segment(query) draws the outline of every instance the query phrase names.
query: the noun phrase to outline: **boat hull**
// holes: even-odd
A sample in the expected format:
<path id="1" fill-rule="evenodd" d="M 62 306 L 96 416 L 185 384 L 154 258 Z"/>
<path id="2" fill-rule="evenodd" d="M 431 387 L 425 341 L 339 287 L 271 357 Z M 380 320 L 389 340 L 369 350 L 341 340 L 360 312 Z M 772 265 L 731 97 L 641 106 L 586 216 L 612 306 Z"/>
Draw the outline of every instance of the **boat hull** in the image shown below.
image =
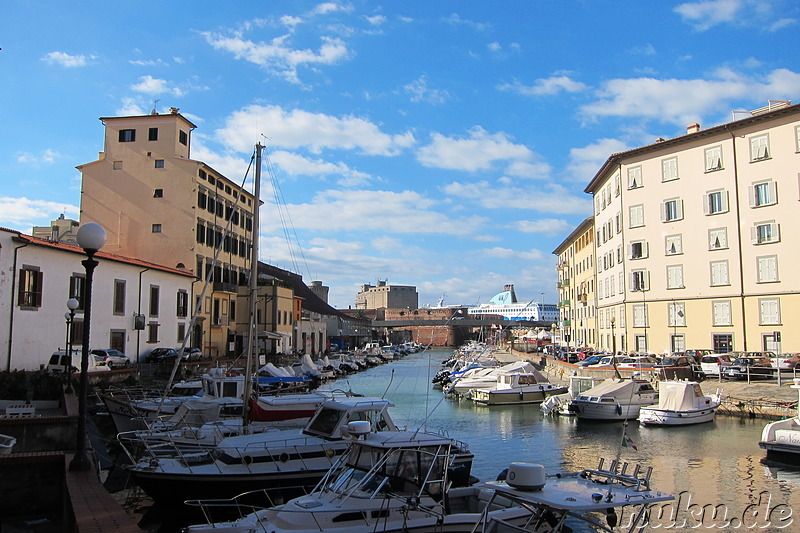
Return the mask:
<path id="1" fill-rule="evenodd" d="M 473 401 L 478 404 L 485 405 L 535 404 L 542 403 L 547 397 L 564 393 L 568 390 L 564 387 L 551 387 L 550 389 L 542 388 L 530 390 L 478 390 L 472 391 L 471 396 Z"/>
<path id="2" fill-rule="evenodd" d="M 578 419 L 591 420 L 597 420 L 618 421 L 636 419 L 639 415 L 642 406 L 637 404 L 622 405 L 612 404 L 601 404 L 590 402 L 582 402 L 574 400 L 569 406 L 570 411 L 574 413 Z"/>
<path id="3" fill-rule="evenodd" d="M 638 419 L 642 425 L 678 426 L 705 423 L 713 421 L 716 412 L 716 408 L 710 408 L 698 410 L 684 411 L 675 411 L 660 409 L 648 408 L 641 408 Z"/>

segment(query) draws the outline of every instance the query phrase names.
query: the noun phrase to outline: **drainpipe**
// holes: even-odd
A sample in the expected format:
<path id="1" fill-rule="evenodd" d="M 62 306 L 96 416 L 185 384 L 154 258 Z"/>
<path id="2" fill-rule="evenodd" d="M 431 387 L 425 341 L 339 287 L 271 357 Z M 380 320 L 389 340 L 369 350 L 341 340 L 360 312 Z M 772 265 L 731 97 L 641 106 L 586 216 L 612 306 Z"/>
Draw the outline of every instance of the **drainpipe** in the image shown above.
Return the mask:
<path id="1" fill-rule="evenodd" d="M 137 299 L 138 303 L 137 311 L 137 315 L 141 315 L 142 297 L 142 275 L 146 272 L 150 270 L 150 268 L 146 268 L 139 272 L 138 295 Z M 139 362 L 140 352 L 140 340 L 141 330 L 137 329 L 136 346 L 137 362 Z"/>
<path id="2" fill-rule="evenodd" d="M 739 198 L 738 160 L 736 152 L 736 137 L 727 124 L 724 129 L 731 135 L 732 142 L 733 156 L 734 185 L 736 208 L 736 222 L 738 243 L 739 279 L 740 292 L 739 296 L 742 326 L 742 334 L 743 346 L 744 352 L 748 350 L 748 342 L 745 303 L 743 267 L 743 246 L 740 214 L 741 212 Z"/>
<path id="3" fill-rule="evenodd" d="M 11 371 L 12 344 L 14 329 L 14 313 L 15 309 L 14 300 L 16 293 L 14 289 L 17 282 L 17 272 L 18 250 L 29 245 L 30 244 L 27 242 L 14 248 L 14 257 L 12 270 L 11 297 L 9 328 L 8 343 L 6 371 Z"/>

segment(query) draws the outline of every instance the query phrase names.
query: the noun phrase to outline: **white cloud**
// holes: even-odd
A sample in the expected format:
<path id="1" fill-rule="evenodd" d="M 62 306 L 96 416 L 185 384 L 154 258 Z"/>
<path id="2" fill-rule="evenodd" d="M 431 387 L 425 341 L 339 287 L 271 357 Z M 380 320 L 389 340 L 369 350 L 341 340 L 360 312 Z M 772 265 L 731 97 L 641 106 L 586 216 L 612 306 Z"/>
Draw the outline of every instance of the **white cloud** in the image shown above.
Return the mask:
<path id="1" fill-rule="evenodd" d="M 149 67 L 154 66 L 163 66 L 167 64 L 159 58 L 154 60 L 129 60 L 129 64 L 137 66 L 145 66 Z"/>
<path id="2" fill-rule="evenodd" d="M 797 21 L 793 19 L 779 16 L 785 12 L 783 8 L 773 9 L 777 4 L 758 0 L 703 0 L 701 1 L 684 3 L 675 7 L 674 11 L 680 15 L 684 21 L 689 24 L 697 31 L 704 31 L 721 24 L 729 24 L 739 27 L 753 27 L 772 32 L 794 25 Z"/>
<path id="3" fill-rule="evenodd" d="M 426 74 L 419 77 L 419 78 L 404 86 L 405 92 L 411 95 L 411 102 L 424 102 L 432 104 L 441 104 L 450 99 L 449 91 L 442 89 L 432 89 L 428 87 Z"/>
<path id="4" fill-rule="evenodd" d="M 487 181 L 465 183 L 453 182 L 443 187 L 444 192 L 455 197 L 472 201 L 484 208 L 497 209 L 521 209 L 552 213 L 567 214 L 584 214 L 592 210 L 591 201 L 587 195 L 576 197 L 562 185 L 552 184 L 539 187 L 499 182 L 493 185 Z"/>
<path id="5" fill-rule="evenodd" d="M 473 172 L 491 170 L 496 162 L 507 161 L 512 163 L 521 162 L 529 162 L 535 159 L 534 153 L 524 145 L 513 143 L 508 135 L 503 132 L 491 134 L 477 125 L 469 131 L 469 136 L 465 138 L 448 137 L 438 133 L 433 133 L 431 143 L 419 149 L 417 156 L 418 161 L 425 166 L 430 167 Z"/>
<path id="6" fill-rule="evenodd" d="M 334 2 L 325 2 L 317 5 L 311 12 L 311 14 L 318 15 L 325 15 L 336 12 L 342 12 L 347 13 L 353 11 L 353 6 L 346 4 L 342 4 Z"/>
<path id="7" fill-rule="evenodd" d="M 365 18 L 370 25 L 374 26 L 379 26 L 385 23 L 387 19 L 385 16 L 381 15 L 376 15 L 374 16 L 369 16 L 365 17 Z"/>
<path id="8" fill-rule="evenodd" d="M 445 22 L 453 26 L 465 26 L 470 27 L 478 31 L 482 32 L 491 29 L 491 24 L 485 23 L 481 23 L 466 19 L 462 19 L 457 13 L 452 13 L 451 15 L 442 19 Z"/>
<path id="9" fill-rule="evenodd" d="M 225 126 L 215 133 L 223 142 L 239 151 L 249 151 L 249 146 L 263 134 L 268 136 L 268 146 L 292 149 L 304 147 L 315 153 L 320 153 L 322 149 L 356 150 L 363 154 L 372 155 L 395 156 L 416 142 L 411 132 L 394 135 L 382 132 L 377 125 L 363 118 L 348 116 L 336 117 L 319 113 L 314 113 L 298 109 L 285 110 L 279 106 L 265 106 L 251 105 L 230 115 Z"/>
<path id="10" fill-rule="evenodd" d="M 636 117 L 684 126 L 694 122 L 702 122 L 704 116 L 755 102 L 765 102 L 769 99 L 789 99 L 800 92 L 800 74 L 786 69 L 776 69 L 762 78 L 749 77 L 729 69 L 721 68 L 702 79 L 661 79 L 647 78 L 615 79 L 607 81 L 597 93 L 598 99 L 580 108 L 581 113 L 590 120 L 609 116 Z"/>
<path id="11" fill-rule="evenodd" d="M 364 185 L 373 179 L 369 174 L 353 170 L 343 163 L 334 163 L 318 159 L 312 160 L 295 153 L 283 151 L 276 151 L 270 154 L 270 159 L 289 175 L 323 176 L 334 175 L 339 177 L 337 183 L 342 186 L 352 187 Z"/>
<path id="12" fill-rule="evenodd" d="M 562 92 L 575 93 L 587 90 L 588 86 L 572 79 L 566 75 L 560 75 L 536 80 L 533 85 L 527 86 L 517 81 L 498 86 L 498 90 L 513 92 L 525 96 L 549 96 L 558 94 Z"/>
<path id="13" fill-rule="evenodd" d="M 292 48 L 289 35 L 278 36 L 267 42 L 255 42 L 244 38 L 241 32 L 232 32 L 229 36 L 211 32 L 201 33 L 210 45 L 216 49 L 231 53 L 235 58 L 247 61 L 265 68 L 269 71 L 292 83 L 300 84 L 297 69 L 302 66 L 333 65 L 349 57 L 349 52 L 345 42 L 338 38 L 324 36 L 320 37 L 320 44 L 318 50 Z"/>
<path id="14" fill-rule="evenodd" d="M 511 223 L 510 227 L 524 233 L 539 233 L 552 236 L 561 235 L 568 235 L 575 227 L 565 220 L 561 219 L 547 218 L 548 219 L 530 220 L 519 220 Z"/>
<path id="15" fill-rule="evenodd" d="M 347 190 L 327 190 L 316 194 L 311 203 L 288 205 L 286 209 L 291 212 L 295 227 L 314 231 L 337 232 L 374 232 L 376 220 L 380 220 L 380 231 L 386 234 L 433 234 L 463 236 L 470 236 L 481 231 L 487 221 L 484 217 L 473 216 L 452 218 L 437 210 L 437 204 L 431 199 L 413 191 Z"/>
<path id="16" fill-rule="evenodd" d="M 56 162 L 54 161 L 62 156 L 59 153 L 49 148 L 38 154 L 27 153 L 27 152 L 18 154 L 16 157 L 17 162 L 28 164 L 51 163 Z"/>
<path id="17" fill-rule="evenodd" d="M 532 249 L 528 251 L 524 251 L 499 247 L 495 247 L 480 251 L 488 256 L 508 260 L 514 260 L 537 261 L 542 259 L 548 255 L 541 251 L 540 250 Z"/>
<path id="18" fill-rule="evenodd" d="M 569 178 L 575 181 L 588 183 L 600 168 L 610 155 L 628 150 L 630 148 L 622 141 L 616 139 L 606 138 L 596 140 L 596 141 L 584 147 L 578 148 L 570 148 L 569 161 L 566 168 L 566 172 Z"/>
<path id="19" fill-rule="evenodd" d="M 498 52 L 502 51 L 502 46 L 497 41 L 490 43 L 486 47 L 492 52 Z"/>
<path id="20" fill-rule="evenodd" d="M 95 60 L 98 57 L 94 55 L 71 55 L 64 52 L 60 52 L 55 51 L 47 53 L 47 54 L 41 59 L 49 64 L 58 65 L 71 68 L 87 66 Z"/>
<path id="21" fill-rule="evenodd" d="M 29 228 L 33 226 L 46 226 L 62 213 L 71 218 L 77 219 L 80 213 L 78 206 L 69 205 L 62 202 L 55 202 L 43 200 L 32 199 L 25 197 L 6 197 L 0 196 L 0 226 L 29 233 Z"/>
<path id="22" fill-rule="evenodd" d="M 139 82 L 131 86 L 131 90 L 149 95 L 170 94 L 174 96 L 179 97 L 184 95 L 184 91 L 176 87 L 169 87 L 167 81 L 165 80 L 154 78 L 151 75 L 139 76 Z"/>

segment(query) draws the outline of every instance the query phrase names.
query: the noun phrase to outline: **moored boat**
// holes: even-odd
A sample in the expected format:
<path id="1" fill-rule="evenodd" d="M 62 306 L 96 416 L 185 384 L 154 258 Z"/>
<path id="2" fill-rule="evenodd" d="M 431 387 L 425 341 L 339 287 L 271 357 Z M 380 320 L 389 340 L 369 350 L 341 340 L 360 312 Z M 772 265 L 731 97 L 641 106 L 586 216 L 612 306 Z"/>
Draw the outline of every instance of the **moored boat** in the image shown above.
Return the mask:
<path id="1" fill-rule="evenodd" d="M 703 394 L 699 383 L 691 381 L 660 381 L 659 386 L 659 395 L 658 404 L 642 407 L 638 417 L 639 422 L 643 425 L 651 425 L 672 426 L 698 424 L 712 421 L 721 402 L 720 393 L 711 396 Z"/>
<path id="2" fill-rule="evenodd" d="M 769 423 L 763 428 L 759 447 L 767 451 L 766 459 L 789 464 L 800 464 L 800 400 L 798 406 L 798 414 L 793 417 Z M 791 388 L 797 389 L 800 397 L 800 378 L 795 378 Z"/>
<path id="3" fill-rule="evenodd" d="M 567 387 L 553 384 L 548 381 L 546 377 L 536 370 L 526 373 L 502 373 L 498 374 L 495 388 L 479 389 L 471 390 L 469 396 L 475 403 L 486 405 L 504 405 L 542 403 L 548 396 L 566 393 Z"/>
<path id="4" fill-rule="evenodd" d="M 570 402 L 569 409 L 574 412 L 578 419 L 616 421 L 634 419 L 638 417 L 641 408 L 656 403 L 658 399 L 658 392 L 649 381 L 633 378 L 627 379 L 609 378 L 581 394 Z"/>

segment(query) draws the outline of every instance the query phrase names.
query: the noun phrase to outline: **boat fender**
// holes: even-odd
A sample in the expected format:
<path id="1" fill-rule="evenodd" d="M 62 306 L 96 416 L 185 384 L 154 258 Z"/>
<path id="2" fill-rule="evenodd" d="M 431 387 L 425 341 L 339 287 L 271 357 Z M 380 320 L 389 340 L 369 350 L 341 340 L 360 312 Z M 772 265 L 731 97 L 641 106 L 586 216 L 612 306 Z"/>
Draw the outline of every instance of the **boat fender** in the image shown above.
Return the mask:
<path id="1" fill-rule="evenodd" d="M 617 405 L 616 409 L 617 415 L 622 415 L 622 409 L 621 405 Z"/>
<path id="2" fill-rule="evenodd" d="M 335 454 L 335 450 L 329 448 L 327 449 L 326 449 L 325 453 L 328 458 L 332 458 Z"/>
<path id="3" fill-rule="evenodd" d="M 613 528 L 617 526 L 618 520 L 617 516 L 615 513 L 613 508 L 607 508 L 606 511 L 606 520 L 610 528 Z"/>
<path id="4" fill-rule="evenodd" d="M 279 459 L 280 462 L 285 463 L 289 460 L 289 455 L 285 452 L 280 454 Z"/>
<path id="5" fill-rule="evenodd" d="M 241 462 L 246 466 L 251 464 L 253 460 L 251 456 L 247 455 L 243 456 L 242 457 Z"/>

